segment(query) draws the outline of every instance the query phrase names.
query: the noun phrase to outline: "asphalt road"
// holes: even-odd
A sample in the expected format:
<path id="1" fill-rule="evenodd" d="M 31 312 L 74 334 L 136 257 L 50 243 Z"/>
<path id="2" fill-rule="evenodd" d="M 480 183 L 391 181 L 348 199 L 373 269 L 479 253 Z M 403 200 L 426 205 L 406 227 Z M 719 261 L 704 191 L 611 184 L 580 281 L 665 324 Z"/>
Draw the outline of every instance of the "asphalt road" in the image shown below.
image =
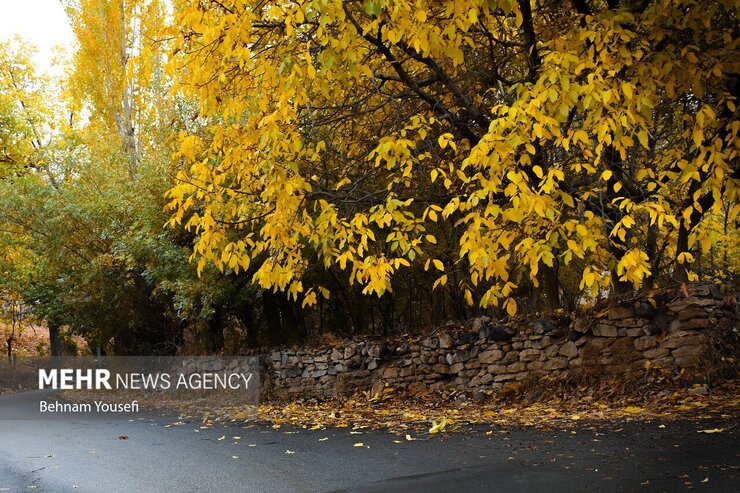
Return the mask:
<path id="1" fill-rule="evenodd" d="M 246 427 L 216 425 L 201 430 L 199 421 L 178 423 L 177 416 L 151 416 L 129 420 L 104 415 L 84 418 L 36 420 L 0 419 L 0 492 L 73 492 L 77 493 L 152 492 L 321 492 L 344 491 L 388 492 L 476 492 L 685 491 L 740 492 L 740 458 L 735 421 L 684 421 L 640 423 L 613 424 L 593 430 L 586 423 L 575 431 L 501 430 L 484 428 L 409 441 L 385 432 L 352 433 L 349 429 L 306 430 L 281 428 L 277 430 L 265 425 Z M 0 412 L 22 405 L 17 396 L 0 396 Z M 713 427 L 731 428 L 721 433 L 705 434 L 696 431 Z M 27 393 L 24 399 L 38 399 L 37 394 Z"/>

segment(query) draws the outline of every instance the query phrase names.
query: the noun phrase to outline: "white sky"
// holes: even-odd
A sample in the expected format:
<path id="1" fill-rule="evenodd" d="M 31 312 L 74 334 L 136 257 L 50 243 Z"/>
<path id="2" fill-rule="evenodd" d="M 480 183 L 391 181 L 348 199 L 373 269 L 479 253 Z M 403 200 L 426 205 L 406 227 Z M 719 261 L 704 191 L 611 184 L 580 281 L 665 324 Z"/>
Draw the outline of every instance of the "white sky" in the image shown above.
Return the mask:
<path id="1" fill-rule="evenodd" d="M 54 55 L 52 49 L 56 45 L 61 45 L 69 51 L 75 40 L 60 0 L 0 0 L 0 39 L 5 40 L 17 34 L 37 47 L 39 51 L 35 60 L 40 71 L 50 73 L 52 61 Z"/>

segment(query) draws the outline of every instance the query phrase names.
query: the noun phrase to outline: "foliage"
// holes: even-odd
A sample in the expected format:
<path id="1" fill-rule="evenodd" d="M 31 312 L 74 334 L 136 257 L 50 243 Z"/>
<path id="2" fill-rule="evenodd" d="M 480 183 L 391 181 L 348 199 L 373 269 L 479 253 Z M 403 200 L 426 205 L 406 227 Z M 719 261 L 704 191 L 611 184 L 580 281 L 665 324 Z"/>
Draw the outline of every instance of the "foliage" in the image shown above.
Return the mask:
<path id="1" fill-rule="evenodd" d="M 640 287 L 671 270 L 683 281 L 697 253 L 711 250 L 717 238 L 712 216 L 734 225 L 737 220 L 738 71 L 737 4 L 728 1 L 574 2 L 485 1 L 421 2 L 411 0 L 271 2 L 238 1 L 222 2 L 178 1 L 173 32 L 177 39 L 170 67 L 179 94 L 199 101 L 206 133 L 181 132 L 178 156 L 182 163 L 176 186 L 170 192 L 171 226 L 183 225 L 198 236 L 194 250 L 200 272 L 208 262 L 227 272 L 249 271 L 254 282 L 312 304 L 329 293 L 323 284 L 303 284 L 312 269 L 340 269 L 368 295 L 392 291 L 392 279 L 406 268 L 438 271 L 434 287 L 447 285 L 454 270 L 463 273 L 452 288 L 484 306 L 499 305 L 515 313 L 517 288 L 544 284 L 552 305 L 559 303 L 558 268 L 579 260 L 580 288 L 595 295 L 602 288 Z"/>

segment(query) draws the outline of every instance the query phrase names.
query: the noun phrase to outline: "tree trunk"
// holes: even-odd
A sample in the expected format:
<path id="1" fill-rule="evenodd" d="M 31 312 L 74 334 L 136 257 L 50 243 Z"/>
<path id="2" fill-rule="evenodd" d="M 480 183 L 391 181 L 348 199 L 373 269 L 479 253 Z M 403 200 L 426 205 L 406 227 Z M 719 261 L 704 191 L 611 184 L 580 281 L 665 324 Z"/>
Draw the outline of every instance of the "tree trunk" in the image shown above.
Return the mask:
<path id="1" fill-rule="evenodd" d="M 50 355 L 53 357 L 58 357 L 62 356 L 61 340 L 60 333 L 60 329 L 58 325 L 49 322 L 48 328 L 49 332 L 50 344 Z"/>
<path id="2" fill-rule="evenodd" d="M 208 320 L 207 329 L 205 336 L 205 343 L 207 354 L 216 354 L 222 352 L 224 345 L 224 335 L 221 320 L 221 314 L 222 310 L 220 306 L 215 307 L 213 316 Z"/>

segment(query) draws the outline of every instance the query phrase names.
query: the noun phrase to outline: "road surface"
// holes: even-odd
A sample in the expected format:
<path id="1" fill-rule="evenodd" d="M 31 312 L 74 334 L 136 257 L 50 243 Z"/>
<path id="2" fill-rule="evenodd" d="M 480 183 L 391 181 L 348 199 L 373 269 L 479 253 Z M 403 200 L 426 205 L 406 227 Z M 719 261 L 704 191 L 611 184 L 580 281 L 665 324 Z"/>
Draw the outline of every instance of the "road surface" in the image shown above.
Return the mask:
<path id="1" fill-rule="evenodd" d="M 737 431 L 732 420 L 625 423 L 617 427 L 612 423 L 593 430 L 586 423 L 574 431 L 541 431 L 530 429 L 479 428 L 463 432 L 421 437 L 413 441 L 380 430 L 354 435 L 350 429 L 304 430 L 256 425 L 249 427 L 215 425 L 202 430 L 198 421 L 179 421 L 177 417 L 151 415 L 130 420 L 105 415 L 78 419 L 54 419 L 44 420 L 0 419 L 0 492 L 106 493 L 129 492 L 320 492 L 345 491 L 382 492 L 457 492 L 710 491 L 714 493 L 740 491 L 740 467 Z M 24 399 L 0 395 L 0 410 L 10 411 Z M 707 435 L 696 431 L 716 427 L 731 429 Z M 37 394 L 27 393 L 23 398 L 39 400 Z"/>

